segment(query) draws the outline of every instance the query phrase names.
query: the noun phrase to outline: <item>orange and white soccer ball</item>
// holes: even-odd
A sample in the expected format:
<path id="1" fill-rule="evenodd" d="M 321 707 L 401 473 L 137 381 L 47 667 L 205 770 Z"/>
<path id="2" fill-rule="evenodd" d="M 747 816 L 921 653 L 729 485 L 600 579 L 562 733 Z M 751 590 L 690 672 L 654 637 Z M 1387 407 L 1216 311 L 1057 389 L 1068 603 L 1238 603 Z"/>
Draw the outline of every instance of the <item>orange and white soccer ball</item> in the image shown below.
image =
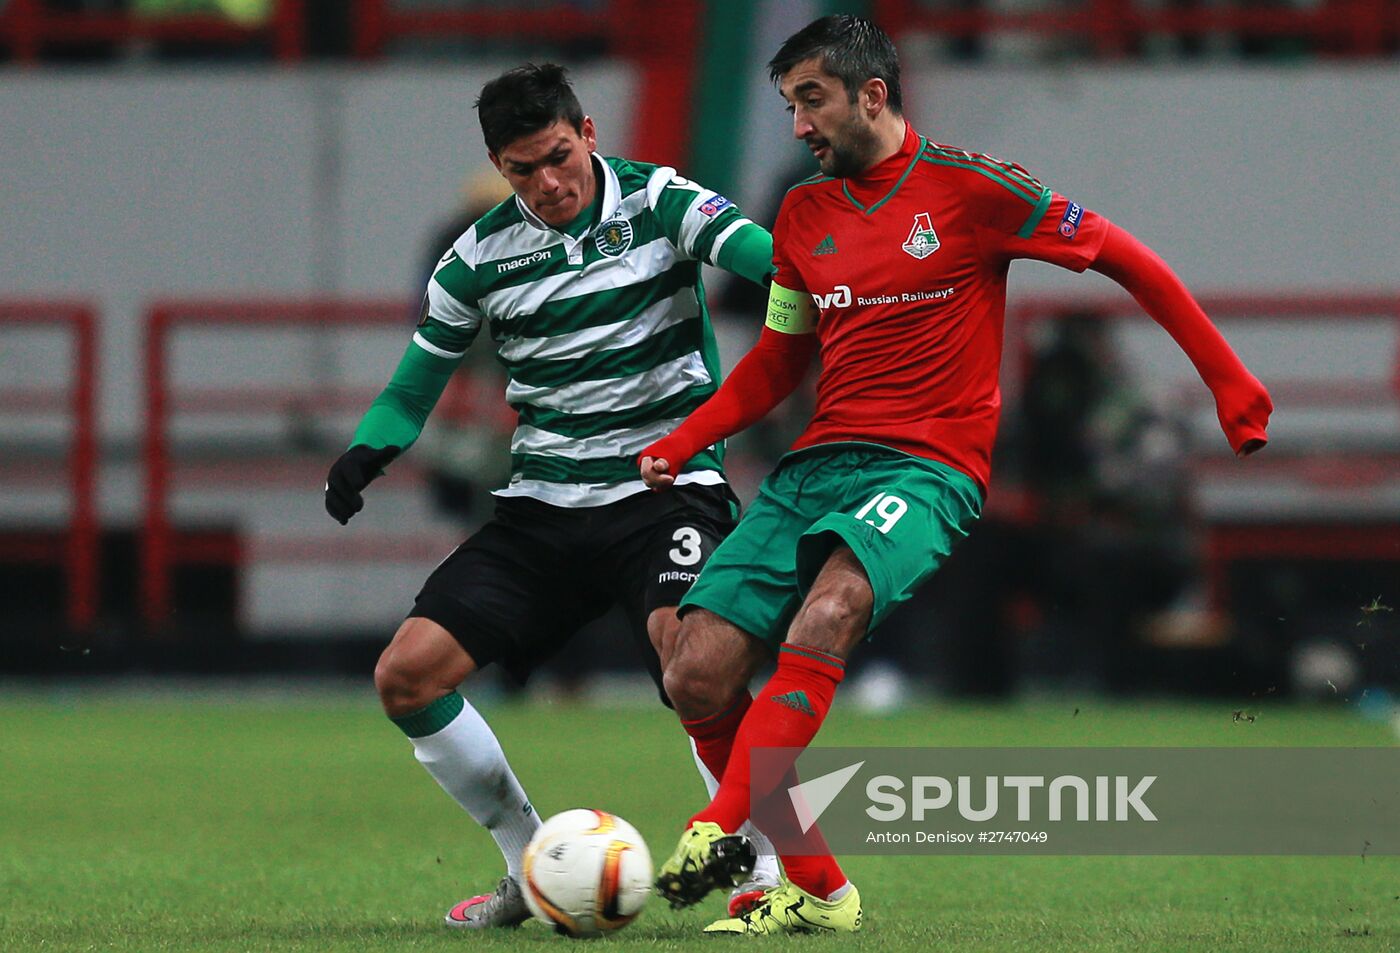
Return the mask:
<path id="1" fill-rule="evenodd" d="M 536 832 L 524 851 L 524 894 L 533 916 L 554 926 L 560 932 L 577 937 L 590 937 L 625 926 L 638 916 L 651 892 L 653 872 L 650 854 L 639 832 L 625 820 L 603 811 L 576 808 L 551 817 Z"/>

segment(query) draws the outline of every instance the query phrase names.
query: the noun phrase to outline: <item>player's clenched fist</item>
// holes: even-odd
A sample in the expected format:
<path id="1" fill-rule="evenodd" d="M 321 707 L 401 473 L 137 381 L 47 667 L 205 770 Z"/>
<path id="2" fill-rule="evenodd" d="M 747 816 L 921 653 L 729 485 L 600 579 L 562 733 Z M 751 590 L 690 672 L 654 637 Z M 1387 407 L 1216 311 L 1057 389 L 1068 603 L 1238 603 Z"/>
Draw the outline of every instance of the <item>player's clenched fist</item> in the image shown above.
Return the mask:
<path id="1" fill-rule="evenodd" d="M 639 455 L 638 461 L 642 480 L 652 490 L 664 490 L 674 485 L 676 474 L 681 472 L 698 450 L 677 434 L 673 433 L 644 448 Z"/>
<path id="2" fill-rule="evenodd" d="M 400 447 L 390 446 L 376 449 L 363 445 L 355 445 L 348 449 L 331 467 L 325 484 L 325 506 L 328 513 L 343 525 L 364 507 L 361 491 L 373 480 L 383 474 L 383 468 L 402 452 Z"/>
<path id="3" fill-rule="evenodd" d="M 1267 427 L 1273 408 L 1272 401 L 1263 385 L 1252 375 L 1245 371 L 1240 377 L 1225 384 L 1219 384 L 1214 388 L 1218 420 L 1236 454 L 1244 458 L 1267 444 Z"/>
<path id="4" fill-rule="evenodd" d="M 660 490 L 670 487 L 674 482 L 675 478 L 670 472 L 670 464 L 665 458 L 649 456 L 643 456 L 640 461 L 640 467 L 641 477 L 648 487 L 654 490 Z"/>

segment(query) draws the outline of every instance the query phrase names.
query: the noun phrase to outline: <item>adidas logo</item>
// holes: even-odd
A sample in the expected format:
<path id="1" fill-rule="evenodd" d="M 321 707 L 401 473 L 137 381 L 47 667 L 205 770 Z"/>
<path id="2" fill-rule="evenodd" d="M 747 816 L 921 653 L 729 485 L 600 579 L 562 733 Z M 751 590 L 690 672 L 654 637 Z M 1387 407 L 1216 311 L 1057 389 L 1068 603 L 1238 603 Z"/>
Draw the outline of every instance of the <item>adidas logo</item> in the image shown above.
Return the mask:
<path id="1" fill-rule="evenodd" d="M 812 255 L 817 256 L 837 253 L 837 249 L 832 235 L 827 234 L 823 241 L 812 250 Z"/>
<path id="2" fill-rule="evenodd" d="M 816 713 L 803 690 L 797 690 L 780 695 L 770 696 L 770 700 L 812 717 L 815 717 Z"/>

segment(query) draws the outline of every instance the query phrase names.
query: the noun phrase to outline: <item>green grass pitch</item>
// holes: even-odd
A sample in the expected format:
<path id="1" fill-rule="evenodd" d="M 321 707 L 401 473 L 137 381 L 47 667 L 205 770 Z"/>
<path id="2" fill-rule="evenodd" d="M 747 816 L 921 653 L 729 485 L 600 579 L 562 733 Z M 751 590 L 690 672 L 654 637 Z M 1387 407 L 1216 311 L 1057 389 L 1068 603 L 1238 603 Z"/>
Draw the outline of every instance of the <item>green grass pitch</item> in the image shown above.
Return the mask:
<path id="1" fill-rule="evenodd" d="M 454 901 L 491 887 L 501 870 L 494 846 L 415 765 L 408 743 L 382 718 L 368 686 L 363 693 L 243 702 L 17 694 L 0 699 L 0 951 L 239 951 L 562 950 L 572 943 L 535 922 L 511 933 L 467 936 L 441 927 L 440 916 Z M 1344 858 L 1132 857 L 856 857 L 845 865 L 865 897 L 866 930 L 857 936 L 740 940 L 699 937 L 698 929 L 719 912 L 719 899 L 679 915 L 654 902 L 635 925 L 598 943 L 617 950 L 712 950 L 726 943 L 894 951 L 1400 950 L 1400 861 L 1393 857 Z M 1279 706 L 1254 709 L 1255 722 L 1236 721 L 1227 705 L 1083 702 L 992 707 L 924 706 L 880 718 L 836 708 L 818 740 L 826 744 L 1391 744 L 1390 728 L 1342 710 Z M 669 851 L 683 819 L 702 800 L 685 741 L 669 715 L 658 708 L 607 709 L 562 703 L 497 706 L 486 712 L 541 813 L 588 805 L 615 811 L 638 825 L 657 856 Z"/>

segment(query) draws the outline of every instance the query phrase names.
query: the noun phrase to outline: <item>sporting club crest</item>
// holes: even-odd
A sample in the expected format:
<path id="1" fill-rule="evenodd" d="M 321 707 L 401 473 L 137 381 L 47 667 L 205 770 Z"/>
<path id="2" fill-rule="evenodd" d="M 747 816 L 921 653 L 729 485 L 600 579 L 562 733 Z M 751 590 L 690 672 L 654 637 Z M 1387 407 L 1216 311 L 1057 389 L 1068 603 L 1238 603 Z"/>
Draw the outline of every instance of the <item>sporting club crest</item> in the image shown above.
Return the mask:
<path id="1" fill-rule="evenodd" d="M 629 221 L 622 219 L 614 219 L 601 224 L 595 238 L 595 243 L 600 253 L 608 257 L 618 257 L 624 253 L 630 248 L 633 238 L 633 229 Z"/>
<path id="2" fill-rule="evenodd" d="M 926 212 L 916 214 L 911 230 L 902 247 L 908 254 L 917 259 L 922 260 L 937 251 L 941 244 L 932 224 L 930 214 Z"/>

